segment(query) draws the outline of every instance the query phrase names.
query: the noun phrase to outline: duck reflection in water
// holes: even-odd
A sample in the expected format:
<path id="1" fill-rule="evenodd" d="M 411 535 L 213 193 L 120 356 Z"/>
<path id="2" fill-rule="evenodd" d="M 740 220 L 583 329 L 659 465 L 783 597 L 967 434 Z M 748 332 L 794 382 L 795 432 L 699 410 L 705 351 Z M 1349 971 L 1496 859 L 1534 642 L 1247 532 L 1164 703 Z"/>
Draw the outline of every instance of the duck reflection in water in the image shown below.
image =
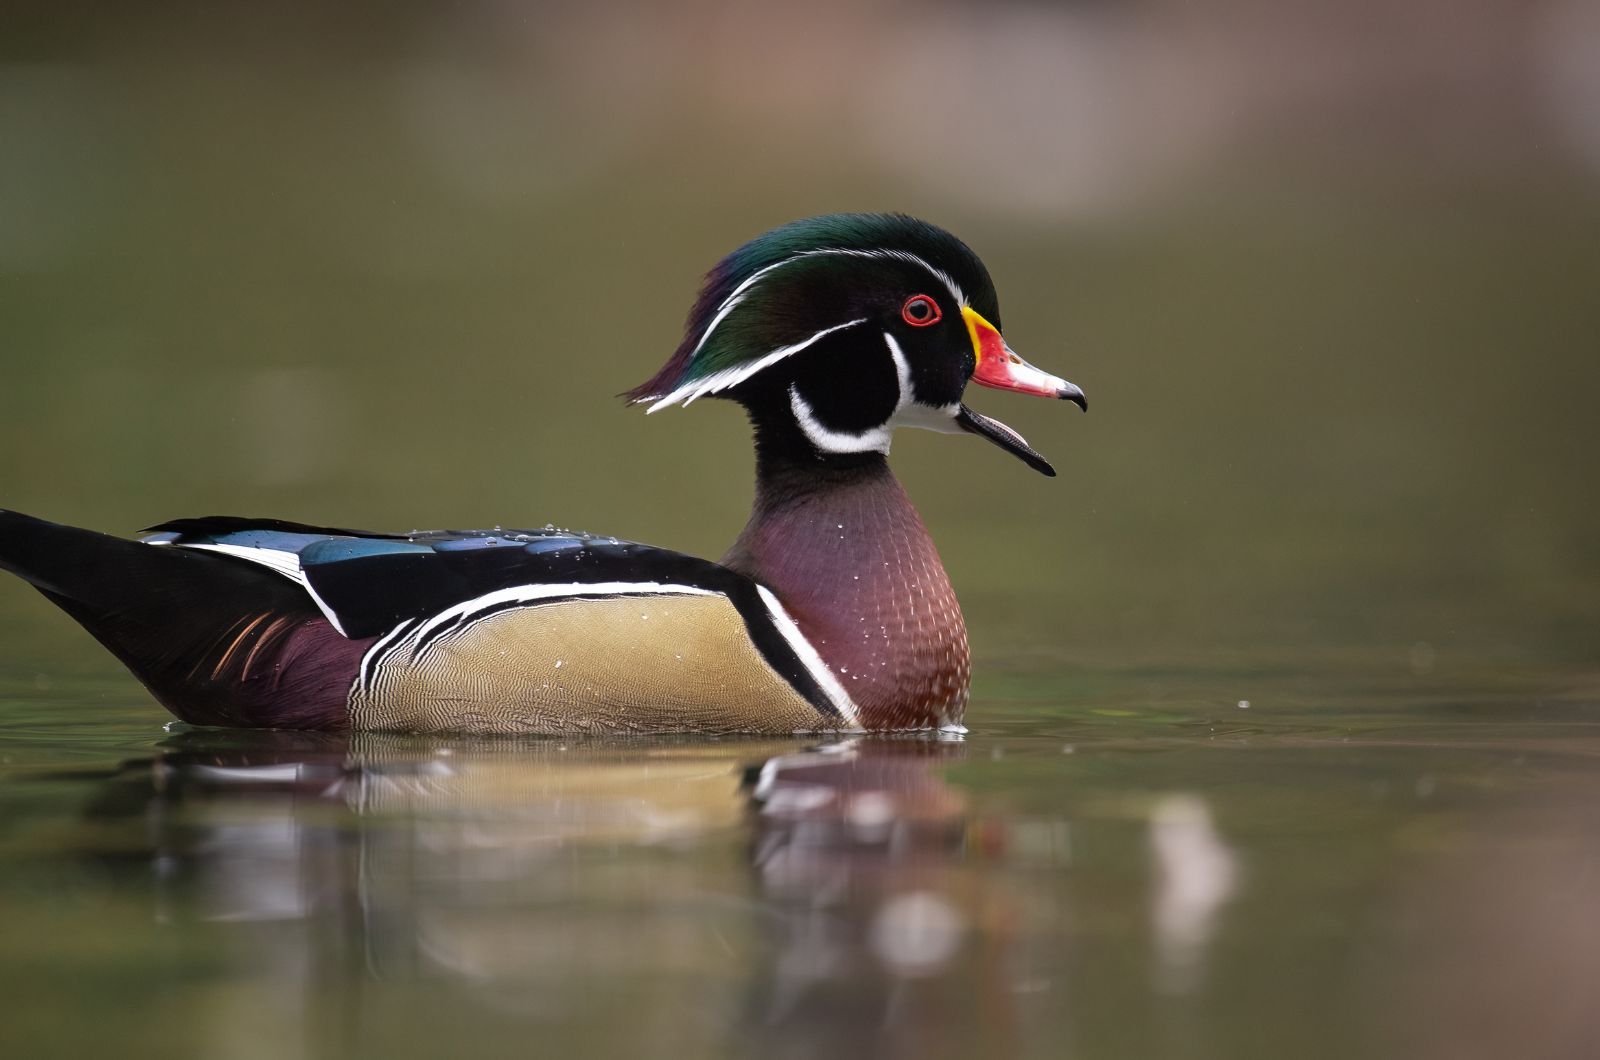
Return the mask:
<path id="1" fill-rule="evenodd" d="M 1000 831 L 972 818 L 963 794 L 945 783 L 933 766 L 965 750 L 960 743 L 841 743 L 769 759 L 748 778 L 747 789 L 756 818 L 751 864 L 775 918 L 777 947 L 768 974 L 754 981 L 750 1015 L 768 1026 L 805 1027 L 808 1047 L 852 1051 L 893 1025 L 893 1047 L 926 1056 L 935 1036 L 948 1040 L 948 1007 L 980 1005 L 988 1021 L 986 1041 L 1011 1030 L 1010 988 L 999 958 L 1010 942 L 1005 898 L 966 867 L 966 857 L 1000 841 Z"/>
<path id="2" fill-rule="evenodd" d="M 423 983 L 508 1018 L 571 1019 L 583 996 L 647 989 L 658 998 L 640 1007 L 640 1020 L 713 1018 L 759 1038 L 774 1029 L 800 1034 L 778 1051 L 893 1032 L 889 1052 L 914 1048 L 918 1025 L 936 1026 L 939 1006 L 980 999 L 984 1039 L 1008 1038 L 1007 986 L 996 973 L 1009 939 L 1006 898 L 963 866 L 970 853 L 1004 841 L 998 826 L 971 821 L 966 798 L 940 775 L 965 755 L 962 742 L 951 738 L 588 742 L 456 741 L 381 736 L 193 730 L 170 737 L 157 757 L 128 762 L 101 789 L 89 813 L 101 826 L 138 822 L 145 841 L 110 857 L 123 875 L 151 882 L 159 918 L 224 934 L 223 952 L 248 952 L 229 971 L 276 980 L 285 1002 L 311 1017 L 346 998 L 374 995 L 360 982 Z"/>
<path id="3" fill-rule="evenodd" d="M 1197 795 L 1078 808 L 1086 842 L 1102 859 L 1074 866 L 1066 816 L 973 808 L 951 771 L 983 772 L 960 738 L 588 741 L 440 740 L 389 736 L 195 730 L 172 736 L 156 757 L 129 762 L 101 786 L 88 815 L 127 894 L 149 889 L 159 920 L 184 929 L 186 939 L 217 953 L 236 1005 L 214 1008 L 222 1036 L 269 1004 L 276 1021 L 367 1049 L 389 1036 L 400 1053 L 426 1055 L 433 1046 L 401 1039 L 425 1009 L 445 1041 L 467 1020 L 475 1037 L 583 1028 L 588 1041 L 602 1027 L 605 1050 L 659 1048 L 697 1056 L 712 1042 L 773 1054 L 1002 1055 L 1069 1029 L 1073 999 L 1094 989 L 1073 970 L 1091 960 L 1103 886 L 1147 888 L 1154 992 L 1187 995 L 1201 982 L 1217 919 L 1239 887 L 1233 854 Z M 1105 853 L 1142 834 L 1150 856 L 1109 877 Z"/>

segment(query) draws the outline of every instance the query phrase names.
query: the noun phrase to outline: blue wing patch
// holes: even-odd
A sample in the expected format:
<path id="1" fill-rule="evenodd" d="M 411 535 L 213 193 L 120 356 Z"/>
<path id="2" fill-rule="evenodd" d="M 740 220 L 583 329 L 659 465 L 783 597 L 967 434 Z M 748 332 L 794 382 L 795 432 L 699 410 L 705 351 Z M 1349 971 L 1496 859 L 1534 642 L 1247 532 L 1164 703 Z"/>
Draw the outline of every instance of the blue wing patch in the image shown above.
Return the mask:
<path id="1" fill-rule="evenodd" d="M 367 557 L 423 553 L 430 553 L 434 550 L 428 546 L 401 539 L 349 538 L 317 538 L 297 551 L 303 568 L 308 569 L 317 566 Z"/>

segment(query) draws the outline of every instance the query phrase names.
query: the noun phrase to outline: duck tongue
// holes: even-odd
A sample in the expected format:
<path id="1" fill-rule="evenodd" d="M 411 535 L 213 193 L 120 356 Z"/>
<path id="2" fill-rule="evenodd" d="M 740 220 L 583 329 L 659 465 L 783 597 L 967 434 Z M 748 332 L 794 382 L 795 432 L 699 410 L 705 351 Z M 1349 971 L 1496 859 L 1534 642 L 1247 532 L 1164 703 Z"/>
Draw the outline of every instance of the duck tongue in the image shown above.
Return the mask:
<path id="1" fill-rule="evenodd" d="M 1018 432 L 1001 422 L 973 410 L 963 403 L 959 406 L 954 422 L 963 430 L 983 437 L 1016 456 L 1032 468 L 1049 477 L 1054 477 L 1056 472 L 1052 465 L 1040 454 L 1030 446 Z"/>

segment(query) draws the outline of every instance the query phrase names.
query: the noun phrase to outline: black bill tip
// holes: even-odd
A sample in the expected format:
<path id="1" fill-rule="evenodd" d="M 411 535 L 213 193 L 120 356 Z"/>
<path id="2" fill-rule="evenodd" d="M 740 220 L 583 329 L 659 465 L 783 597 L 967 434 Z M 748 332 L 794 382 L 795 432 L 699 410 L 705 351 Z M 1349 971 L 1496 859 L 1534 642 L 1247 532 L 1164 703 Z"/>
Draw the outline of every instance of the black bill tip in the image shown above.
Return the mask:
<path id="1" fill-rule="evenodd" d="M 1055 396 L 1059 399 L 1069 401 L 1075 404 L 1083 411 L 1087 412 L 1087 401 L 1084 392 L 1074 384 L 1064 383 Z"/>
<path id="2" fill-rule="evenodd" d="M 1016 456 L 1033 469 L 1049 477 L 1055 477 L 1056 471 L 1046 459 L 1029 445 L 1018 432 L 997 420 L 976 412 L 962 403 L 955 417 L 956 424 L 963 430 L 983 437 Z"/>

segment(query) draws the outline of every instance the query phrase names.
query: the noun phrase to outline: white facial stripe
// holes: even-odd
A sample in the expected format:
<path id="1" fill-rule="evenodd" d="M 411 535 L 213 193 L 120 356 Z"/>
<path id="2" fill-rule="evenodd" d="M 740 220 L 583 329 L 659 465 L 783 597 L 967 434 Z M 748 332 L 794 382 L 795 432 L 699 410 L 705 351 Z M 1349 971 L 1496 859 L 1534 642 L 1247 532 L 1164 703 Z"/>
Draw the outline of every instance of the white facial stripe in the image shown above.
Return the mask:
<path id="1" fill-rule="evenodd" d="M 884 331 L 883 336 L 895 367 L 898 386 L 898 394 L 895 412 L 896 414 L 912 400 L 912 383 L 909 363 L 893 335 Z"/>
<path id="2" fill-rule="evenodd" d="M 866 318 L 858 319 L 821 330 L 801 342 L 780 348 L 754 361 L 720 371 L 682 386 L 654 403 L 647 410 L 647 414 L 681 403 L 686 407 L 699 397 L 710 395 L 735 386 L 772 365 L 810 346 L 827 335 L 865 322 Z"/>
<path id="3" fill-rule="evenodd" d="M 964 293 L 949 274 L 933 266 L 920 256 L 904 251 L 888 249 L 869 250 L 838 248 L 825 248 L 801 252 L 760 269 L 740 283 L 721 304 L 692 351 L 690 360 L 699 353 L 716 329 L 743 300 L 750 289 L 769 273 L 795 261 L 811 257 L 829 255 L 905 261 L 922 267 L 943 284 L 959 307 L 967 303 Z M 648 411 L 652 412 L 675 403 L 674 398 L 689 387 L 684 387 L 657 401 Z M 752 374 L 771 362 L 750 369 Z M 717 389 L 724 389 L 731 384 L 723 384 Z M 687 405 L 692 398 L 682 402 Z"/>
<path id="4" fill-rule="evenodd" d="M 908 262 L 924 268 L 944 285 L 958 306 L 965 305 L 966 301 L 964 294 L 950 275 L 932 265 L 920 256 L 904 251 L 889 249 L 864 250 L 837 248 L 838 249 L 821 249 L 802 252 L 787 260 L 820 255 L 837 255 L 867 258 L 885 258 Z"/>
<path id="5" fill-rule="evenodd" d="M 710 336 L 731 311 L 741 302 L 746 291 L 768 273 L 797 259 L 791 257 L 760 269 L 738 285 L 719 307 L 691 354 L 691 359 L 698 354 Z"/>

